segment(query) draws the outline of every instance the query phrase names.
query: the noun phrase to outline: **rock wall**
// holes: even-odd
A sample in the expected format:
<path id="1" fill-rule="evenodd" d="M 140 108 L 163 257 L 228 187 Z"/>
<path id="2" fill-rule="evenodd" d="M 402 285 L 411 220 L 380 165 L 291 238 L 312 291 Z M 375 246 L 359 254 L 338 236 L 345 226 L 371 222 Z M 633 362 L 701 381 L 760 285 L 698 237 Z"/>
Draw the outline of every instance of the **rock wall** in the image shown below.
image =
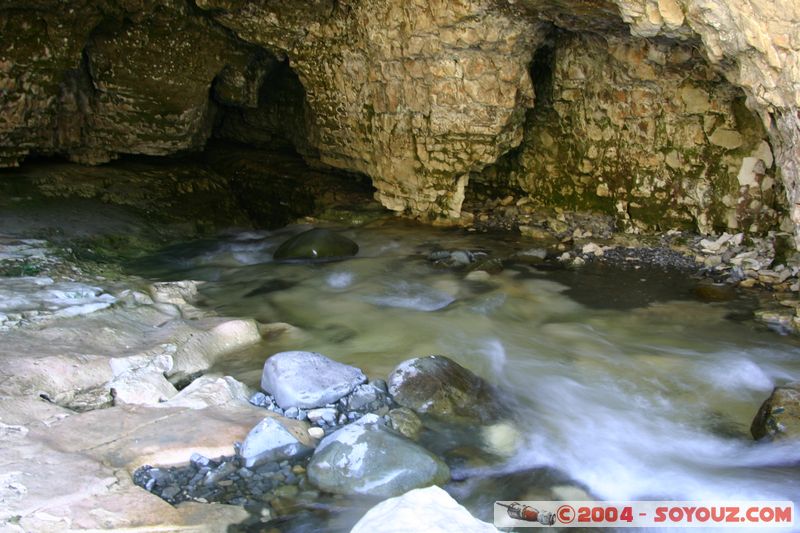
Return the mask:
<path id="1" fill-rule="evenodd" d="M 312 139 L 322 162 L 335 167 L 362 172 L 372 176 L 380 202 L 391 209 L 419 215 L 458 217 L 468 174 L 492 162 L 521 141 L 525 109 L 534 103 L 527 67 L 540 36 L 538 24 L 490 11 L 490 3 L 482 0 L 397 2 L 390 0 L 363 2 L 308 2 L 300 9 L 292 2 L 259 3 L 204 0 L 197 5 L 209 11 L 217 22 L 233 30 L 240 39 L 268 48 L 280 56 L 286 56 L 305 88 L 307 101 L 314 118 Z"/>
<path id="2" fill-rule="evenodd" d="M 615 0 L 624 21 L 630 24 L 630 31 L 634 36 L 649 37 L 663 36 L 680 39 L 696 35 L 702 42 L 701 50 L 711 64 L 733 84 L 743 88 L 748 98 L 748 106 L 759 113 L 769 134 L 775 152 L 779 179 L 784 184 L 791 218 L 795 226 L 795 241 L 800 248 L 800 136 L 800 20 L 800 4 L 793 0 Z"/>
<path id="3" fill-rule="evenodd" d="M 728 106 L 734 97 L 711 87 L 717 74 L 744 91 L 746 107 L 759 113 L 775 158 L 775 180 L 784 185 L 793 223 L 800 228 L 800 6 L 793 0 L 467 0 L 327 0 L 287 1 L 201 0 L 66 2 L 39 0 L 33 3 L 0 1 L 0 166 L 16 165 L 28 154 L 62 154 L 85 163 L 105 162 L 120 153 L 163 154 L 202 147 L 210 134 L 217 104 L 235 108 L 258 108 L 262 84 L 279 61 L 288 64 L 304 89 L 303 131 L 293 141 L 324 164 L 371 175 L 384 206 L 423 218 L 458 218 L 468 177 L 517 147 L 523 139 L 527 112 L 535 103 L 527 66 L 552 29 L 607 37 L 615 43 L 633 37 L 629 52 L 679 57 L 686 48 L 696 48 L 708 64 L 699 85 L 709 96 L 709 106 Z M 693 213 L 701 230 L 724 223 L 729 227 L 743 195 L 738 191 L 707 219 Z M 750 143 L 757 130 L 749 127 L 744 143 L 719 156 L 722 166 L 735 166 L 730 157 L 751 157 Z M 760 208 L 770 199 L 760 198 L 756 214 L 736 217 L 740 228 L 769 223 Z M 681 67 L 681 62 L 658 66 L 659 58 L 648 57 L 641 64 L 659 70 Z M 622 79 L 622 92 L 660 83 L 660 79 L 632 83 Z M 661 93 L 673 94 L 680 74 L 672 73 Z M 678 150 L 684 163 L 699 169 L 699 158 Z M 622 142 L 635 136 L 628 130 L 614 134 Z M 729 128 L 738 120 L 736 113 L 721 119 Z M 601 177 L 599 171 L 581 174 L 588 180 Z M 703 63 L 693 53 L 689 67 Z M 650 174 L 662 165 L 648 162 Z M 583 188 L 597 192 L 598 183 Z M 726 172 L 715 172 L 717 183 Z M 628 208 L 639 200 L 627 198 Z"/>
<path id="4" fill-rule="evenodd" d="M 164 2 L 139 2 L 126 6 L 111 2 L 85 3 L 40 2 L 30 9 L 0 9 L 0 26 L 4 45 L 0 58 L 0 166 L 16 165 L 27 153 L 64 154 L 74 161 L 92 164 L 108 161 L 121 153 L 164 155 L 182 150 L 202 148 L 211 131 L 212 113 L 209 89 L 214 79 L 224 68 L 226 72 L 246 70 L 253 51 L 232 39 L 223 30 L 204 18 L 193 14 L 193 8 L 186 2 L 177 0 Z"/>
<path id="5" fill-rule="evenodd" d="M 774 177 L 774 157 L 761 121 L 745 105 L 743 92 L 727 83 L 690 45 L 659 44 L 639 38 L 566 34 L 556 38 L 549 49 L 543 49 L 531 68 L 539 99 L 525 126 L 525 141 L 506 171 L 492 169 L 492 175 L 519 189 L 542 205 L 604 212 L 615 216 L 620 226 L 629 231 L 649 231 L 683 227 L 704 232 L 725 231 L 758 233 L 778 224 L 784 195 Z"/>

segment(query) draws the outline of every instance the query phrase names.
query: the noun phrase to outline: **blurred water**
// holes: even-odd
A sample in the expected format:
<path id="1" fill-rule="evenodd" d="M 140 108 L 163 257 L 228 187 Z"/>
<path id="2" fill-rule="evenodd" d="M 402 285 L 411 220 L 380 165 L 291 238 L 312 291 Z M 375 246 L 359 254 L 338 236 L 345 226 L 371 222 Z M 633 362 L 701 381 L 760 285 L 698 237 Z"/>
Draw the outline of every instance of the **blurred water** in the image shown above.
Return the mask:
<path id="1" fill-rule="evenodd" d="M 371 377 L 385 377 L 399 361 L 419 355 L 446 354 L 511 394 L 518 406 L 511 416 L 523 434 L 523 445 L 507 460 L 488 469 L 492 477 L 551 469 L 602 499 L 776 499 L 800 501 L 800 447 L 755 444 L 748 434 L 752 417 L 775 385 L 800 379 L 800 349 L 796 340 L 767 331 L 752 321 L 736 319 L 751 302 L 705 303 L 691 299 L 695 282 L 689 276 L 652 269 L 618 271 L 588 267 L 583 271 L 538 270 L 528 265 L 511 265 L 487 281 L 466 281 L 464 272 L 434 268 L 425 258 L 436 246 L 449 249 L 483 249 L 499 256 L 532 247 L 509 236 L 483 236 L 395 223 L 344 231 L 362 246 L 358 256 L 348 261 L 323 264 L 280 264 L 271 262 L 271 251 L 300 226 L 277 232 L 229 236 L 167 251 L 138 268 L 163 278 L 204 279 L 203 304 L 227 315 L 252 316 L 264 322 L 287 322 L 302 329 L 304 333 L 274 340 L 222 362 L 219 368 L 255 386 L 264 360 L 269 354 L 288 349 L 313 350 L 364 369 Z M 471 506 L 501 498 L 484 484 L 472 492 L 452 486 L 453 492 Z M 530 492 L 505 497 L 523 499 L 550 483 L 529 476 Z M 526 479 L 513 485 L 525 489 Z"/>

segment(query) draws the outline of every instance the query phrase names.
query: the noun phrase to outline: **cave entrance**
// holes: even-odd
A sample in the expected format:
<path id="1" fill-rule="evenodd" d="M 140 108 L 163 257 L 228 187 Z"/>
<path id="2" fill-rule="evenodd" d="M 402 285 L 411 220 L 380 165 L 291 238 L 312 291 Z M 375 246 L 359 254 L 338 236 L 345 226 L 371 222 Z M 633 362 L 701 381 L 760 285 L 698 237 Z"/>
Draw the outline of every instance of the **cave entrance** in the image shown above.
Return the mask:
<path id="1" fill-rule="evenodd" d="M 597 34 L 557 30 L 533 57 L 530 72 L 536 94 L 535 107 L 528 112 L 522 145 L 470 179 L 466 202 L 482 199 L 497 207 L 497 200 L 505 198 L 504 210 L 522 200 L 538 206 L 576 212 L 593 212 L 613 217 L 619 229 L 635 232 L 665 231 L 674 228 L 698 231 L 702 233 L 739 232 L 762 234 L 779 226 L 786 214 L 785 195 L 777 178 L 769 137 L 756 113 L 747 108 L 744 92 L 731 84 L 711 66 L 693 44 L 661 39 L 638 38 L 622 33 Z"/>
<path id="2" fill-rule="evenodd" d="M 231 189 L 252 221 L 259 227 L 276 228 L 302 216 L 335 211 L 343 212 L 371 203 L 374 190 L 371 180 L 365 175 L 341 171 L 322 165 L 317 152 L 309 138 L 314 130 L 313 114 L 308 104 L 303 84 L 289 62 L 261 58 L 251 64 L 243 77 L 223 73 L 214 85 L 212 96 L 219 107 L 211 139 L 206 150 L 206 157 L 214 170 L 228 177 Z M 232 89 L 230 78 L 237 82 Z M 251 94 L 245 89 L 249 83 Z"/>

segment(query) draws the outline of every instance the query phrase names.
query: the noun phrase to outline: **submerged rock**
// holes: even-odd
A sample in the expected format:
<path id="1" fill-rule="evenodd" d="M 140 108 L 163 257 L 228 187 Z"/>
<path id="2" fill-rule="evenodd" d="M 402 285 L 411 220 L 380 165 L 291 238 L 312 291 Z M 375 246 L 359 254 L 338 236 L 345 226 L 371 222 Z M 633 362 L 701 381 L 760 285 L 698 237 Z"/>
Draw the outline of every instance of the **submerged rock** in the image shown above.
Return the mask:
<path id="1" fill-rule="evenodd" d="M 352 391 L 357 386 L 365 382 L 367 378 L 360 369 L 334 361 L 319 353 L 299 351 L 277 353 L 266 360 L 260 385 L 264 391 L 272 395 L 279 406 L 284 409 L 294 407 L 305 409 L 320 407 L 335 402 Z"/>
<path id="2" fill-rule="evenodd" d="M 772 439 L 795 438 L 800 438 L 800 382 L 794 382 L 780 387 L 776 387 L 768 399 L 762 404 L 751 425 L 751 434 L 756 439 L 768 438 Z"/>
<path id="3" fill-rule="evenodd" d="M 267 417 L 254 427 L 246 437 L 241 447 L 240 454 L 244 461 L 244 466 L 249 468 L 268 462 L 276 462 L 308 455 L 314 450 L 305 425 L 300 422 L 288 427 L 273 417 Z"/>
<path id="4" fill-rule="evenodd" d="M 490 533 L 499 531 L 492 525 L 474 518 L 465 508 L 460 505 L 444 490 L 436 486 L 411 490 L 400 496 L 388 499 L 371 508 L 354 526 L 350 533 L 370 533 L 376 531 L 387 533 L 402 533 L 419 530 L 423 525 L 426 532 L 435 533 L 457 531 L 464 533 Z"/>
<path id="5" fill-rule="evenodd" d="M 414 441 L 418 440 L 423 427 L 422 421 L 414 411 L 405 407 L 401 407 L 396 409 L 392 409 L 386 416 L 388 426 L 402 435 Z"/>
<path id="6" fill-rule="evenodd" d="M 501 406 L 492 387 L 481 378 L 447 357 L 436 355 L 407 360 L 397 366 L 389 376 L 388 381 L 389 392 L 396 403 L 420 413 L 446 418 L 451 421 L 478 422 L 484 423 L 496 420 L 501 412 Z"/>
<path id="7" fill-rule="evenodd" d="M 330 260 L 350 257 L 356 255 L 359 249 L 358 245 L 350 239 L 326 229 L 316 228 L 302 233 L 291 238 L 280 245 L 273 255 L 275 260 Z"/>
<path id="8" fill-rule="evenodd" d="M 366 415 L 358 421 L 339 430 L 322 440 L 308 467 L 309 480 L 320 489 L 334 493 L 348 495 L 368 495 L 378 497 L 395 496 L 411 489 L 448 482 L 450 475 L 447 465 L 429 451 L 387 429 L 376 415 Z"/>

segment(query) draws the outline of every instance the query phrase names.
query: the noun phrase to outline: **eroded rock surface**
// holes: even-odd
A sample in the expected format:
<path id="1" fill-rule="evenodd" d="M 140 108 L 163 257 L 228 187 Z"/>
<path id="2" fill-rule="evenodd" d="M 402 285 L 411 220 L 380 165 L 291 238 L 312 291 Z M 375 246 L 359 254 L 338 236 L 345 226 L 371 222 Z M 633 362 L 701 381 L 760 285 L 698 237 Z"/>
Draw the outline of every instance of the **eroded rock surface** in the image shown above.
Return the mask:
<path id="1" fill-rule="evenodd" d="M 755 227 L 759 231 L 774 218 L 773 196 L 784 196 L 793 227 L 800 225 L 800 9 L 795 1 L 705 0 L 527 0 L 511 3 L 486 0 L 396 2 L 392 0 L 340 2 L 331 1 L 254 3 L 230 0 L 63 3 L 47 0 L 32 6 L 12 1 L 0 7 L 0 28 L 6 45 L 0 55 L 0 166 L 16 165 L 28 154 L 63 154 L 76 161 L 96 164 L 126 153 L 158 155 L 202 148 L 212 131 L 215 117 L 222 120 L 218 135 L 255 144 L 270 142 L 253 124 L 274 133 L 280 129 L 308 160 L 370 175 L 382 204 L 396 211 L 432 219 L 459 217 L 469 177 L 520 145 L 524 133 L 533 134 L 525 114 L 547 98 L 540 75 L 528 67 L 543 43 L 563 45 L 568 84 L 557 87 L 565 104 L 582 88 L 608 108 L 607 118 L 586 115 L 587 124 L 576 124 L 573 110 L 559 116 L 561 130 L 599 142 L 598 153 L 610 142 L 632 143 L 632 150 L 593 156 L 585 145 L 570 162 L 581 178 L 565 193 L 608 204 L 630 217 L 629 228 L 652 225 L 657 215 L 643 215 L 651 203 L 674 210 L 666 191 L 678 197 L 678 221 L 693 217 L 699 230 Z M 538 155 L 527 168 L 551 167 L 547 153 L 527 150 Z M 579 75 L 607 67 L 614 76 L 583 80 Z M 607 164 L 614 159 L 632 163 L 631 177 Z M 763 132 L 752 123 L 743 129 L 744 115 L 757 113 Z M 741 88 L 743 96 L 731 110 L 733 88 Z M 648 102 L 667 106 L 661 118 Z M 537 175 L 522 176 L 530 192 Z M 623 101 L 633 109 L 631 115 L 620 114 Z M 770 154 L 759 144 L 766 134 Z M 574 36 L 562 41 L 557 32 Z M 668 151 L 669 138 L 678 144 Z"/>

